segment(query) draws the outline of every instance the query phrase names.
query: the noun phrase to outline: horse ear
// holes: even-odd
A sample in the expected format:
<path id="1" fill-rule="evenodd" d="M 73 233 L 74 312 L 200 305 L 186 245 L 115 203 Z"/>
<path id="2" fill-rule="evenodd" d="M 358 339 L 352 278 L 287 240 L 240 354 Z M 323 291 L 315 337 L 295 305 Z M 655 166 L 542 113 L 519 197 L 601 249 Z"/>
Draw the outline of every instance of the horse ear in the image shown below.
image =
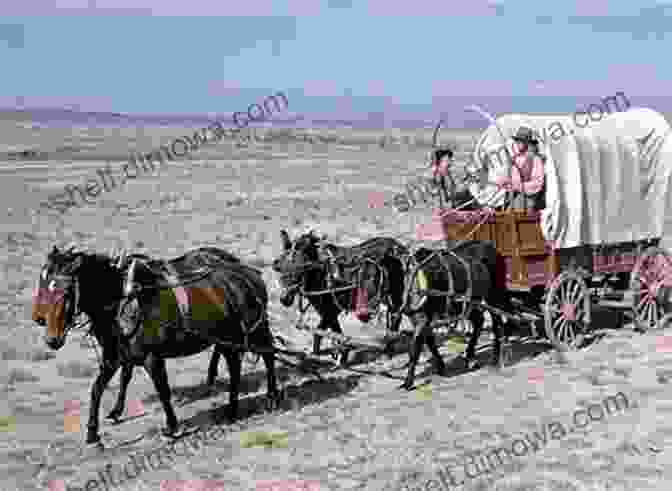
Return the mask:
<path id="1" fill-rule="evenodd" d="M 291 249 L 291 241 L 289 235 L 286 230 L 282 229 L 280 232 L 283 248 L 284 250 L 288 250 Z"/>
<path id="2" fill-rule="evenodd" d="M 128 270 L 126 278 L 124 284 L 123 288 L 123 292 L 125 296 L 129 296 L 133 293 L 134 289 L 134 280 L 137 263 L 137 259 L 133 259 Z"/>
<path id="3" fill-rule="evenodd" d="M 122 248 L 120 255 L 116 264 L 117 269 L 122 269 L 123 265 L 124 267 L 126 262 L 127 256 L 127 252 L 125 248 Z"/>

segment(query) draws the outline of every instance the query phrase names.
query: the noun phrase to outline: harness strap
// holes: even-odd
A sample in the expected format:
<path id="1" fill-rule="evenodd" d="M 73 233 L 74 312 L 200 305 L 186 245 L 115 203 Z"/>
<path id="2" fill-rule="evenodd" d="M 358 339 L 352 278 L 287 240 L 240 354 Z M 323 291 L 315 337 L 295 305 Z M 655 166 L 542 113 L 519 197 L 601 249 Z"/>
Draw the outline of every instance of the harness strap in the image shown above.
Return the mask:
<path id="1" fill-rule="evenodd" d="M 185 287 L 179 284 L 179 276 L 177 271 L 173 265 L 169 262 L 165 262 L 165 267 L 172 276 L 172 278 L 177 286 L 172 287 L 178 306 L 181 312 L 187 319 L 191 319 L 191 307 L 188 292 Z"/>

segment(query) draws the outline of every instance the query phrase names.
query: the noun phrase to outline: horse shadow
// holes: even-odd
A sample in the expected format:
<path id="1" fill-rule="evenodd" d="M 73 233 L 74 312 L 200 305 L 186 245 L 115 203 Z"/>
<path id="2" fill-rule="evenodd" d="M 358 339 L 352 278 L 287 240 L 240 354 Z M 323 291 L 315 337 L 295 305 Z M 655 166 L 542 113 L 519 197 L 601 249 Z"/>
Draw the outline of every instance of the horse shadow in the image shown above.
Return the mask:
<path id="1" fill-rule="evenodd" d="M 227 375 L 223 379 L 221 375 L 212 386 L 208 385 L 205 379 L 195 385 L 171 386 L 171 397 L 175 406 L 182 407 L 209 398 L 216 398 L 222 401 L 222 405 L 224 409 L 228 402 L 227 395 L 229 391 L 230 383 Z M 317 378 L 320 383 L 328 384 L 331 379 L 327 380 L 322 376 L 335 369 L 334 364 L 326 361 L 310 358 L 296 363 L 281 365 L 276 358 L 276 375 L 279 385 L 286 391 L 288 387 L 292 387 L 291 382 L 286 382 L 292 377 L 307 377 Z M 239 389 L 241 395 L 256 394 L 266 387 L 266 376 L 262 361 L 258 360 L 253 366 L 261 366 L 258 370 L 245 371 L 244 367 L 241 375 Z M 155 392 L 142 399 L 142 403 L 151 404 L 160 402 L 159 397 Z M 248 397 L 244 400 L 255 400 L 259 397 L 265 400 L 266 394 Z M 128 421 L 136 418 L 125 418 L 119 423 Z"/>
<path id="2" fill-rule="evenodd" d="M 320 380 L 312 379 L 287 383 L 282 386 L 284 396 L 280 404 L 279 410 L 273 412 L 297 411 L 306 406 L 321 403 L 330 399 L 342 397 L 357 387 L 362 376 L 350 374 Z M 227 413 L 227 405 L 224 401 L 211 409 L 203 409 L 198 411 L 192 416 L 181 420 L 185 427 L 194 430 L 205 430 L 214 425 L 227 424 L 233 424 Z M 249 427 L 252 423 L 251 418 L 269 413 L 266 407 L 266 396 L 263 392 L 262 393 L 239 399 L 239 408 L 236 422 Z M 159 433 L 157 429 L 150 429 L 150 431 Z M 227 388 L 221 388 L 221 392 L 226 392 Z M 189 391 L 183 390 L 186 395 Z M 221 386 L 227 386 L 223 382 Z"/>
<path id="3" fill-rule="evenodd" d="M 408 355 L 412 332 L 402 331 L 399 336 L 390 341 L 386 349 L 382 346 L 388 338 L 380 337 L 381 348 L 368 347 L 352 348 L 349 362 L 344 365 L 339 365 L 327 359 L 323 360 L 313 357 L 308 357 L 290 366 L 277 364 L 276 372 L 279 383 L 286 389 L 295 385 L 285 385 L 285 381 L 294 376 L 312 378 L 302 384 L 307 388 L 324 384 L 328 387 L 331 379 L 322 378 L 329 373 L 340 370 L 348 371 L 363 376 L 379 376 L 402 381 L 404 376 L 393 372 L 405 369 L 407 365 L 390 369 L 372 370 L 360 367 L 386 357 L 391 360 L 401 355 Z M 544 353 L 549 352 L 555 349 L 548 340 L 540 336 L 534 336 L 532 330 L 523 326 L 517 326 L 514 334 L 509 334 L 502 348 L 504 367 L 511 367 L 522 361 L 533 359 Z M 454 352 L 446 353 L 444 347 L 446 342 L 455 336 L 453 332 L 437 333 L 436 338 L 441 353 L 446 361 L 446 369 L 440 376 L 447 378 L 455 377 L 482 369 L 496 368 L 492 361 L 494 349 L 492 343 L 482 343 L 477 347 L 475 358 L 479 365 L 469 369 L 465 364 L 461 353 Z M 172 387 L 172 397 L 176 406 L 182 407 L 207 398 L 222 398 L 222 412 L 225 409 L 229 387 L 229 380 L 220 376 L 211 387 L 204 380 L 196 385 Z M 243 371 L 240 382 L 240 395 L 255 394 L 261 391 L 266 385 L 266 375 L 263 369 L 249 371 Z M 588 337 L 580 349 L 587 349 L 605 336 L 606 332 L 597 332 Z M 423 378 L 433 375 L 433 368 L 428 364 L 417 376 Z M 149 404 L 159 402 L 158 396 L 153 393 L 142 401 Z M 264 399 L 265 395 L 255 395 L 244 400 L 255 401 L 260 397 Z M 122 421 L 127 421 L 133 418 L 127 418 Z M 261 363 L 260 359 L 255 366 Z"/>

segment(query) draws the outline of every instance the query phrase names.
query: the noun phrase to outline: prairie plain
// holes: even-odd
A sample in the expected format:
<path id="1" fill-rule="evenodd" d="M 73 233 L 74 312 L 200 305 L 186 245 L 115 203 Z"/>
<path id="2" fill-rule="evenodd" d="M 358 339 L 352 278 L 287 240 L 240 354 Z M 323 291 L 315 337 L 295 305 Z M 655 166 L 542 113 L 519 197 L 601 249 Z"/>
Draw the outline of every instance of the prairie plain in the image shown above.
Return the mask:
<path id="1" fill-rule="evenodd" d="M 0 417 L 0 490 L 45 490 L 51 480 L 63 480 L 71 489 L 82 488 L 109 463 L 117 470 L 133 454 L 147 453 L 165 444 L 156 431 L 165 418 L 149 377 L 137 369 L 127 399 L 140 402 L 146 415 L 101 428 L 105 442 L 125 441 L 142 434 L 141 440 L 100 453 L 83 447 L 83 432 L 66 432 L 64 408 L 71 401 L 80 401 L 82 431 L 88 414 L 89 393 L 97 368 L 96 355 L 81 331 L 72 333 L 62 350 L 51 353 L 41 340 L 42 330 L 30 321 L 31 292 L 47 253 L 53 245 L 74 244 L 100 252 L 122 247 L 166 259 L 203 245 L 223 247 L 263 270 L 269 287 L 272 328 L 300 349 L 310 348 L 309 336 L 293 327 L 298 316 L 280 305 L 269 264 L 280 254 L 280 229 L 287 229 L 292 237 L 311 227 L 342 245 L 353 244 L 374 236 L 391 235 L 409 243 L 415 239 L 415 225 L 431 219 L 431 204 L 418 205 L 401 215 L 391 207 L 369 208 L 369 193 L 382 191 L 389 200 L 409 182 L 427 173 L 432 130 L 311 130 L 333 135 L 332 142 L 311 144 L 295 141 L 280 129 L 272 141 L 243 145 L 225 140 L 100 195 L 93 204 L 72 209 L 63 216 L 38 210 L 39 203 L 68 184 L 79 184 L 109 160 L 119 167 L 132 151 L 149 151 L 183 134 L 191 134 L 195 128 L 40 128 L 3 118 L 0 122 L 0 155 L 30 149 L 47 158 L 0 162 L 0 198 L 4 215 L 0 228 L 0 259 L 2 279 L 0 314 Z M 469 373 L 449 361 L 457 355 L 448 342 L 440 349 L 451 370 L 447 377 L 430 376 L 427 354 L 422 356 L 418 383 L 425 389 L 409 392 L 399 390 L 408 356 L 401 350 L 392 358 L 355 353 L 350 367 L 320 367 L 324 380 L 279 365 L 280 381 L 288 394 L 280 412 L 266 413 L 261 409 L 265 394 L 263 364 L 244 363 L 240 421 L 230 426 L 225 436 L 185 457 L 176 456 L 167 467 L 139 474 L 136 478 L 115 477 L 117 485 L 90 484 L 86 489 L 160 489 L 161 480 L 211 479 L 226 482 L 226 489 L 254 489 L 261 480 L 318 480 L 322 490 L 450 489 L 437 480 L 438 470 L 452 468 L 467 490 L 668 490 L 672 482 L 672 340 L 663 332 L 636 333 L 597 315 L 596 325 L 605 336 L 585 350 L 561 356 L 521 334 L 510 341 L 508 366 L 500 372 L 490 366 L 489 332 L 481 338 L 479 356 L 487 367 Z M 503 445 L 549 421 L 571 422 L 571 413 L 621 391 L 628 396 L 630 407 L 621 414 L 610 415 L 494 470 L 475 473 L 465 456 Z M 192 357 L 167 361 L 177 418 L 196 427 L 212 427 L 228 401 L 226 368 L 223 362 L 215 393 L 207 393 L 204 383 L 210 350 Z M 270 448 L 242 445 L 247 432 L 286 432 L 287 445 Z M 442 134 L 442 142 L 456 145 L 458 159 L 466 159 L 477 133 L 455 131 Z M 346 317 L 345 333 L 377 340 L 381 330 Z M 117 374 L 103 398 L 101 418 L 112 408 L 119 385 Z M 380 137 L 399 138 L 402 142 L 379 145 Z"/>

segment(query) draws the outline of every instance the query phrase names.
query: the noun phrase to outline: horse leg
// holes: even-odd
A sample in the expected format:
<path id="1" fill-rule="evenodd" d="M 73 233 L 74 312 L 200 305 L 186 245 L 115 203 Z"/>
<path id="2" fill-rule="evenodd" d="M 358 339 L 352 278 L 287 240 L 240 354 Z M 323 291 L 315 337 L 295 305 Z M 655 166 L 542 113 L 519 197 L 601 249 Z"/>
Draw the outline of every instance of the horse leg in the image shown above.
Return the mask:
<path id="1" fill-rule="evenodd" d="M 499 315 L 491 314 L 492 322 L 492 326 L 494 337 L 494 342 L 493 361 L 495 365 L 498 369 L 504 368 L 504 363 L 505 361 L 502 355 L 502 341 L 504 329 L 501 317 Z"/>
<path id="2" fill-rule="evenodd" d="M 178 421 L 170 400 L 171 395 L 166 368 L 165 359 L 151 352 L 144 361 L 144 366 L 149 375 L 152 380 L 166 415 L 166 428 L 161 431 L 166 436 L 172 436 L 178 431 Z"/>
<path id="3" fill-rule="evenodd" d="M 403 280 L 404 276 L 403 266 L 400 261 L 396 260 L 392 266 L 388 269 L 389 273 L 391 293 L 390 291 L 391 305 L 388 306 L 392 311 L 390 325 L 390 332 L 398 333 L 402 319 L 401 308 L 403 304 L 404 282 Z"/>
<path id="4" fill-rule="evenodd" d="M 269 353 L 263 353 L 262 356 L 266 369 L 267 379 L 267 396 L 268 400 L 267 405 L 267 409 L 271 411 L 278 409 L 280 406 L 280 402 L 282 397 L 280 391 L 278 390 L 275 369 L 275 354 L 271 352 Z"/>
<path id="5" fill-rule="evenodd" d="M 211 358 L 208 369 L 208 373 L 207 380 L 206 384 L 210 387 L 214 386 L 218 373 L 218 367 L 220 359 L 222 352 L 219 346 L 215 345 Z"/>
<path id="6" fill-rule="evenodd" d="M 322 336 L 315 334 L 313 336 L 313 355 L 319 355 L 321 350 L 321 346 Z M 317 329 L 323 330 L 327 330 L 329 327 L 329 319 L 327 318 L 327 314 L 320 312 L 321 319 L 317 327 Z"/>
<path id="7" fill-rule="evenodd" d="M 132 378 L 134 367 L 132 363 L 128 362 L 122 365 L 122 371 L 120 379 L 120 388 L 115 406 L 113 408 L 105 418 L 113 420 L 117 424 L 123 413 L 125 408 L 125 404 L 128 386 Z"/>
<path id="8" fill-rule="evenodd" d="M 99 424 L 98 420 L 101 398 L 104 391 L 111 379 L 117 371 L 120 365 L 120 360 L 115 355 L 114 357 L 106 356 L 103 352 L 103 358 L 104 362 L 101 364 L 99 372 L 93 384 L 91 391 L 91 398 L 89 414 L 89 419 L 87 425 L 87 431 L 86 444 L 92 444 L 100 441 L 100 436 L 98 432 Z"/>
<path id="9" fill-rule="evenodd" d="M 427 327 L 425 334 L 425 341 L 430 351 L 433 356 L 434 363 L 434 367 L 436 371 L 439 375 L 443 375 L 445 371 L 445 364 L 439 352 L 438 347 L 436 341 L 436 336 L 433 329 Z M 430 323 L 431 326 L 431 320 Z"/>
<path id="10" fill-rule="evenodd" d="M 237 419 L 238 409 L 238 404 L 241 376 L 241 353 L 230 348 L 222 351 L 227 362 L 229 373 L 229 400 L 228 415 L 231 421 L 235 421 Z"/>
<path id="11" fill-rule="evenodd" d="M 409 364 L 406 378 L 401 388 L 408 390 L 412 389 L 414 382 L 416 366 L 420 356 L 424 343 L 424 331 L 429 328 L 428 316 L 423 312 L 419 312 L 412 315 L 412 320 L 415 326 L 415 331 L 409 347 Z"/>
<path id="12" fill-rule="evenodd" d="M 474 308 L 470 311 L 469 319 L 472 323 L 473 331 L 464 355 L 465 363 L 468 369 L 478 368 L 480 366 L 479 362 L 475 358 L 475 349 L 482 330 L 484 319 L 483 313 L 479 310 Z"/>
<path id="13" fill-rule="evenodd" d="M 334 333 L 339 334 L 343 334 L 342 328 L 338 319 L 338 313 L 334 313 L 328 316 L 329 319 L 331 319 L 330 324 L 331 329 Z M 339 364 L 343 366 L 347 364 L 350 349 L 344 348 L 341 352 L 339 360 Z"/>

